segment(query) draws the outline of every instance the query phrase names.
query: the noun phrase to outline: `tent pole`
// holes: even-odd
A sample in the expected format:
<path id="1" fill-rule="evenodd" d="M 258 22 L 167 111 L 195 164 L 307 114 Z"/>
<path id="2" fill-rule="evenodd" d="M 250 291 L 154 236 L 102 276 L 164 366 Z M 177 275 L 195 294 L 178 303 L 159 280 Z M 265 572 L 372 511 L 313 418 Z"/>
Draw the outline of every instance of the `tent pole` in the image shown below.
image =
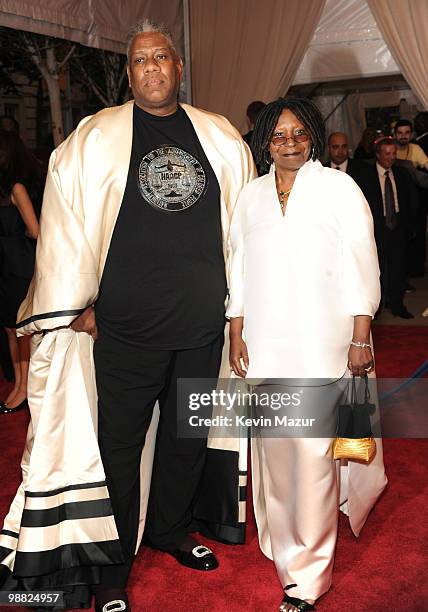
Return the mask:
<path id="1" fill-rule="evenodd" d="M 350 92 L 347 92 L 340 101 L 333 109 L 324 120 L 324 123 L 327 123 L 326 122 L 335 112 L 344 102 L 350 94 Z"/>
<path id="2" fill-rule="evenodd" d="M 190 105 L 192 102 L 192 91 L 191 68 L 191 57 L 190 34 L 190 9 L 189 4 L 190 0 L 183 0 L 183 12 L 184 34 L 184 69 L 186 92 L 186 102 Z"/>

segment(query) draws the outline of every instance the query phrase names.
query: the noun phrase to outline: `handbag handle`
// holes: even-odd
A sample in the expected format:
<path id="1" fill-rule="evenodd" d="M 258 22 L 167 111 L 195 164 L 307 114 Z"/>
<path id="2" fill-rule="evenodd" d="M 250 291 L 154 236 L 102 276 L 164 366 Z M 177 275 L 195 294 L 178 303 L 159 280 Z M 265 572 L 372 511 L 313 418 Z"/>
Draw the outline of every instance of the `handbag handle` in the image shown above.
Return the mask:
<path id="1" fill-rule="evenodd" d="M 355 375 L 353 375 L 352 380 L 351 400 L 351 404 L 353 407 L 358 403 L 357 398 L 357 393 L 355 379 Z M 366 374 L 364 377 L 365 386 L 364 395 L 364 402 L 366 405 L 369 401 L 370 399 L 370 392 L 368 382 L 368 377 Z"/>
<path id="2" fill-rule="evenodd" d="M 367 373 L 364 377 L 365 381 L 365 390 L 364 399 L 366 404 L 369 403 L 370 397 L 370 391 L 368 382 L 368 378 Z"/>

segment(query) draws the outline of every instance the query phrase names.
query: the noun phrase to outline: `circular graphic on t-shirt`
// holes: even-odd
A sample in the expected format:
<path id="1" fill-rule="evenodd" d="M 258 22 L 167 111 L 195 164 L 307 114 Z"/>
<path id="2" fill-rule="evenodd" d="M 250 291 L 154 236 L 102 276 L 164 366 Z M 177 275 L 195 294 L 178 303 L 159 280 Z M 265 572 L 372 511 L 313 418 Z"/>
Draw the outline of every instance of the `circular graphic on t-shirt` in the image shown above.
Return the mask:
<path id="1" fill-rule="evenodd" d="M 206 184 L 206 177 L 205 172 L 199 161 L 191 154 L 177 147 L 167 145 L 163 145 L 147 154 L 141 160 L 138 171 L 138 182 L 142 196 L 154 207 L 161 210 L 171 212 L 178 212 L 188 209 L 196 203 L 204 192 Z"/>

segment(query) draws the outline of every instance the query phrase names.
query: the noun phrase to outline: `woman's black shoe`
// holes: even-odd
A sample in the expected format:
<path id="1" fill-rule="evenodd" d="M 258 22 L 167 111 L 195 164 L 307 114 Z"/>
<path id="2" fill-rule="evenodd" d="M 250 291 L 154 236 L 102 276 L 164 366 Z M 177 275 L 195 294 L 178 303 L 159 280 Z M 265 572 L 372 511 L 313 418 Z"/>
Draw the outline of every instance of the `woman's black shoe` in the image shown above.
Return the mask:
<path id="1" fill-rule="evenodd" d="M 299 612 L 304 612 L 314 610 L 316 610 L 315 606 L 301 599 L 295 597 L 291 597 L 285 594 L 281 604 L 290 604 L 294 606 Z M 281 611 L 285 609 L 285 605 L 281 605 L 279 609 Z"/>
<path id="2" fill-rule="evenodd" d="M 28 408 L 28 404 L 27 399 L 24 399 L 19 405 L 14 408 L 10 408 L 3 402 L 0 403 L 0 414 L 8 414 L 17 412 L 23 409 Z"/>

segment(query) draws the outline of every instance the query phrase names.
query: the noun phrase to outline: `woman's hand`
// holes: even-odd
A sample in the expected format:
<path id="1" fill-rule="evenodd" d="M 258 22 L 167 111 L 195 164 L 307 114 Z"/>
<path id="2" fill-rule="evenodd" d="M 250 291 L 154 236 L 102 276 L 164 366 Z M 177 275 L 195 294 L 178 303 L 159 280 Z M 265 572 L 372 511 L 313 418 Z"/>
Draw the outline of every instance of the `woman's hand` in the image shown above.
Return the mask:
<path id="1" fill-rule="evenodd" d="M 348 366 L 350 371 L 354 376 L 358 376 L 363 377 L 372 371 L 374 367 L 374 361 L 371 349 L 367 347 L 362 348 L 351 345 L 348 352 Z"/>
<path id="2" fill-rule="evenodd" d="M 229 358 L 231 370 L 238 376 L 242 378 L 246 378 L 246 371 L 248 370 L 249 364 L 248 354 L 247 347 L 241 336 L 230 336 L 230 356 Z M 241 360 L 242 359 L 244 365 L 243 369 Z"/>
<path id="3" fill-rule="evenodd" d="M 95 313 L 94 308 L 91 306 L 84 310 L 82 314 L 71 323 L 71 329 L 77 332 L 85 332 L 92 336 L 95 341 L 97 338 L 97 329 Z"/>
<path id="4" fill-rule="evenodd" d="M 355 376 L 364 377 L 374 369 L 374 359 L 372 351 L 370 347 L 370 338 L 371 316 L 367 315 L 356 315 L 354 318 L 354 326 L 352 340 L 348 353 L 348 367 L 351 373 Z M 356 346 L 353 344 L 363 344 L 367 346 Z"/>

